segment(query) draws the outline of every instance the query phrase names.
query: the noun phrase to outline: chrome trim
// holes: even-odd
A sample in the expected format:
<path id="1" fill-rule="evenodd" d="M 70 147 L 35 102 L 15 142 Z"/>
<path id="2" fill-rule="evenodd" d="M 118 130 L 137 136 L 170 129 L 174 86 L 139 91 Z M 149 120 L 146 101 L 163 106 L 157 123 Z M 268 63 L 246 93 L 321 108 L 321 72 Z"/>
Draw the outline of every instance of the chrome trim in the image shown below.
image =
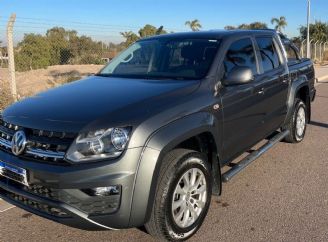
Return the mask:
<path id="1" fill-rule="evenodd" d="M 5 148 L 9 148 L 10 150 L 11 146 L 11 141 L 1 138 L 0 139 L 0 146 L 4 146 Z"/>
<path id="2" fill-rule="evenodd" d="M 26 153 L 28 154 L 37 156 L 43 158 L 63 159 L 65 155 L 65 152 L 58 152 L 47 150 L 38 149 L 32 148 L 27 148 Z"/>
<path id="3" fill-rule="evenodd" d="M 59 152 L 43 149 L 35 148 L 27 146 L 24 153 L 20 154 L 22 155 L 27 154 L 41 158 L 60 159 L 64 159 L 65 155 L 65 152 L 63 152 L 57 151 Z M 11 150 L 12 146 L 12 142 L 11 141 L 0 136 L 0 146 L 10 149 L 10 153 L 13 155 L 15 155 Z M 2 134 L 12 139 L 13 138 L 11 134 L 9 134 L 5 131 L 0 131 L 0 135 Z M 5 122 L 4 127 L 5 127 L 10 124 L 6 123 Z M 41 134 L 43 133 L 42 129 L 41 131 L 40 129 Z"/>
<path id="4" fill-rule="evenodd" d="M 47 158 L 60 159 L 64 159 L 65 153 L 66 152 L 58 152 L 47 150 L 37 149 L 28 147 L 25 152 L 27 154 L 37 156 L 41 158 Z M 2 146 L 6 148 L 11 149 L 11 141 L 1 138 L 0 139 L 0 146 Z"/>

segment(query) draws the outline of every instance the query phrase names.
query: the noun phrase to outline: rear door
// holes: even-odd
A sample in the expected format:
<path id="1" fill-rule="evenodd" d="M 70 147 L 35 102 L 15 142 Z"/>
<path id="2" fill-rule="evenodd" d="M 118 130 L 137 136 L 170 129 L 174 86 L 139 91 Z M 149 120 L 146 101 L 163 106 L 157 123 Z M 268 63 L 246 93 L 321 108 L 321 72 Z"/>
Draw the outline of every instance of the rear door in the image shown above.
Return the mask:
<path id="1" fill-rule="evenodd" d="M 257 52 L 259 61 L 260 73 L 254 85 L 255 91 L 259 94 L 263 95 L 263 100 L 259 107 L 264 114 L 264 126 L 263 130 L 266 136 L 281 126 L 287 113 L 287 100 L 289 81 L 290 80 L 288 70 L 281 50 L 276 39 L 272 36 L 257 36 L 256 38 Z"/>

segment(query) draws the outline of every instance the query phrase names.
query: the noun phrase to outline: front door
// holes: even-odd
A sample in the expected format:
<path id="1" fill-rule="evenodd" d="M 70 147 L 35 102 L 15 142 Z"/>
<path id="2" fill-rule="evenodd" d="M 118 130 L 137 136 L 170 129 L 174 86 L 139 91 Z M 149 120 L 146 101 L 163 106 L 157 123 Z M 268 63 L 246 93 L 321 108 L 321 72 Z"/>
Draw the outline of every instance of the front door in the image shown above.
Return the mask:
<path id="1" fill-rule="evenodd" d="M 224 86 L 221 90 L 220 94 L 222 102 L 224 119 L 223 128 L 223 160 L 226 161 L 239 154 L 256 143 L 260 139 L 263 134 L 263 127 L 264 113 L 259 107 L 264 98 L 262 94 L 257 92 L 254 84 L 257 80 L 259 71 L 257 63 L 257 58 L 255 53 L 254 46 L 252 39 L 250 37 L 234 41 L 230 46 L 227 51 L 222 67 L 226 77 L 232 69 L 237 66 L 243 66 L 251 68 L 255 77 L 255 80 L 246 84 L 230 86 Z"/>

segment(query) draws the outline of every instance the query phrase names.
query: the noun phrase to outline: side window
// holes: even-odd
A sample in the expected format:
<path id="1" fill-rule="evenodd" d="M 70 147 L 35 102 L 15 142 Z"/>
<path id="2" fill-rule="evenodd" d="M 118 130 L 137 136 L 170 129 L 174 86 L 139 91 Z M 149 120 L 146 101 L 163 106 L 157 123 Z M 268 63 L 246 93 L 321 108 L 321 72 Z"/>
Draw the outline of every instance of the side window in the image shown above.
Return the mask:
<path id="1" fill-rule="evenodd" d="M 295 49 L 290 46 L 289 44 L 285 44 L 284 46 L 287 54 L 288 62 L 297 62 L 298 60 L 298 56 Z"/>
<path id="2" fill-rule="evenodd" d="M 258 45 L 262 60 L 262 64 L 264 72 L 266 72 L 279 67 L 280 65 L 279 56 L 275 46 L 272 38 L 270 37 L 261 37 L 256 39 Z"/>
<path id="3" fill-rule="evenodd" d="M 253 72 L 253 74 L 257 74 L 257 67 L 255 53 L 252 42 L 250 38 L 246 38 L 237 41 L 231 44 L 230 48 L 228 50 L 223 63 L 225 71 L 225 76 L 235 67 L 241 66 L 244 67 L 250 67 Z"/>

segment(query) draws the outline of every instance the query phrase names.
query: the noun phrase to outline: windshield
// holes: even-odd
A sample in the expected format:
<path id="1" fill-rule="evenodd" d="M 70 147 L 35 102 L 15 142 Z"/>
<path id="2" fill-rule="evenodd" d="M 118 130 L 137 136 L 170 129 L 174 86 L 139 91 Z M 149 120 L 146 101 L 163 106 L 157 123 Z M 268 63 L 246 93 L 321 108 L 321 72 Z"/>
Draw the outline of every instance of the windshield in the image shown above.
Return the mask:
<path id="1" fill-rule="evenodd" d="M 98 75 L 109 76 L 135 78 L 152 78 L 157 79 L 161 78 L 178 79 L 200 79 L 206 76 L 207 73 L 218 50 L 219 40 L 199 39 L 176 39 L 174 40 L 149 40 L 137 42 L 124 51 L 104 68 L 101 71 Z"/>

